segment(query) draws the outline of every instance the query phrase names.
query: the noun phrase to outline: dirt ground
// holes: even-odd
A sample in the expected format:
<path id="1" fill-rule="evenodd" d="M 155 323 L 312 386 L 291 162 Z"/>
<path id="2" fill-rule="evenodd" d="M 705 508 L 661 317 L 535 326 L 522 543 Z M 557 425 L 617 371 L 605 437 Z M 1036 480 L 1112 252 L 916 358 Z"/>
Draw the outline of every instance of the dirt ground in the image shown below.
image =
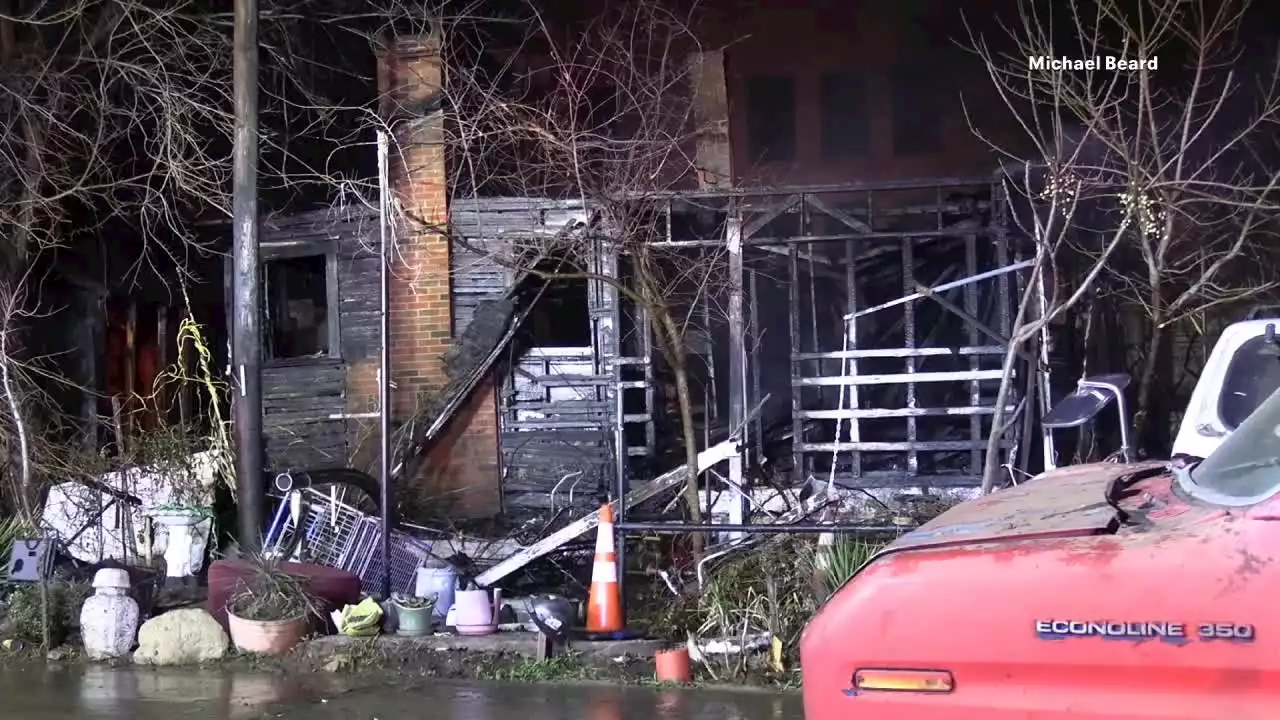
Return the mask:
<path id="1" fill-rule="evenodd" d="M 521 652 L 479 652 L 472 650 L 426 650 L 415 646 L 372 639 L 350 643 L 335 649 L 332 645 L 307 643 L 282 663 L 294 671 L 349 674 L 357 675 L 372 672 L 406 681 L 425 679 L 472 679 L 514 682 L 557 683 L 599 683 L 633 685 L 657 685 L 652 657 L 624 656 L 610 657 L 570 651 L 540 663 Z M 786 690 L 798 688 L 799 672 L 776 673 L 753 665 L 744 671 L 712 672 L 705 668 L 695 668 L 695 685 Z"/>

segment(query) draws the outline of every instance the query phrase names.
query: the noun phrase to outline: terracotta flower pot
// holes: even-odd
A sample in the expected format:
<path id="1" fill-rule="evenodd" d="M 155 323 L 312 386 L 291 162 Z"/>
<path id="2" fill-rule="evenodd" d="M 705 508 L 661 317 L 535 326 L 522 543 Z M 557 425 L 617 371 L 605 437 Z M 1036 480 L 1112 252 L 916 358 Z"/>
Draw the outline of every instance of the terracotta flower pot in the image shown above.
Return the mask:
<path id="1" fill-rule="evenodd" d="M 656 679 L 660 682 L 681 683 L 689 683 L 692 679 L 691 658 L 687 647 L 679 647 L 657 652 L 655 656 Z"/>
<path id="2" fill-rule="evenodd" d="M 286 654 L 299 644 L 309 629 L 308 619 L 304 616 L 284 621 L 258 621 L 241 618 L 228 612 L 228 623 L 230 637 L 235 647 L 243 651 L 276 656 L 280 656 Z"/>

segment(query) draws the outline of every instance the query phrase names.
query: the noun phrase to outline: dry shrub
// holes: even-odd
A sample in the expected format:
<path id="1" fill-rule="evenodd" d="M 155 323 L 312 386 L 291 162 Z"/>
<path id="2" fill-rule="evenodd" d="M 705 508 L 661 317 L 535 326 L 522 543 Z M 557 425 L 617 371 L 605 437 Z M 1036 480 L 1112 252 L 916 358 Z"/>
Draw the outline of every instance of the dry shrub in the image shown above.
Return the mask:
<path id="1" fill-rule="evenodd" d="M 805 625 L 819 607 L 883 546 L 879 543 L 848 536 L 839 536 L 833 545 L 822 549 L 814 536 L 779 536 L 724 560 L 711 571 L 703 589 L 693 586 L 652 618 L 652 631 L 675 641 L 684 641 L 691 635 L 701 640 L 722 639 L 736 644 L 766 633 L 781 640 L 787 665 L 794 664 L 800 635 Z M 728 655 L 714 661 L 716 674 L 742 674 L 752 669 L 749 655 Z"/>

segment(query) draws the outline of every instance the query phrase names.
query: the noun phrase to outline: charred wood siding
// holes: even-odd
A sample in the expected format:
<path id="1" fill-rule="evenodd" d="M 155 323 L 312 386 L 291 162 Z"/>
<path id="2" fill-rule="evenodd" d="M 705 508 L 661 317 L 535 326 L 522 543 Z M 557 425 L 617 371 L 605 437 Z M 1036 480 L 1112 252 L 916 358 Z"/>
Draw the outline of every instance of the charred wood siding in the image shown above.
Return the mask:
<path id="1" fill-rule="evenodd" d="M 263 368 L 263 430 L 268 467 L 274 471 L 345 465 L 347 454 L 347 434 L 345 421 L 330 419 L 330 415 L 345 412 L 345 365 L 335 362 Z"/>
<path id="2" fill-rule="evenodd" d="M 336 288 L 330 288 L 330 313 L 336 308 L 338 344 L 329 358 L 290 361 L 266 366 L 263 372 L 263 395 L 265 454 L 270 470 L 347 466 L 354 422 L 331 417 L 348 412 L 348 370 L 352 365 L 378 361 L 380 318 L 379 236 L 376 216 L 365 214 L 336 214 L 327 210 L 267 220 L 263 223 L 262 255 L 265 262 L 282 255 L 331 254 L 336 262 Z"/>
<path id="3" fill-rule="evenodd" d="M 495 301 L 504 297 L 514 281 L 514 271 L 503 263 L 508 259 L 511 244 L 504 235 L 528 233 L 541 226 L 539 210 L 502 199 L 468 200 L 453 201 L 450 216 L 454 236 L 451 251 L 453 336 L 461 336 L 475 315 L 477 307 L 485 301 Z"/>
<path id="4" fill-rule="evenodd" d="M 543 514 L 555 504 L 563 508 L 573 485 L 575 500 L 590 506 L 602 471 L 610 467 L 613 404 L 607 393 L 611 377 L 598 369 L 602 361 L 593 354 L 570 358 L 568 364 L 549 362 L 557 351 L 533 349 L 522 357 L 505 357 L 502 367 L 507 371 L 499 384 L 499 438 L 503 467 L 503 502 L 508 515 Z M 454 199 L 451 206 L 451 224 L 454 235 L 451 256 L 454 338 L 461 336 L 483 304 L 500 301 L 510 289 L 517 273 L 512 269 L 514 249 L 520 242 L 536 247 L 536 236 L 551 237 L 586 219 L 580 204 L 529 198 Z"/>
<path id="5" fill-rule="evenodd" d="M 520 361 L 506 384 L 501 409 L 501 446 L 507 469 L 505 491 L 508 510 L 541 512 L 565 505 L 570 497 L 586 506 L 594 503 L 596 489 L 612 465 L 611 436 L 615 414 L 610 394 L 603 391 L 613 379 L 609 374 L 595 375 L 595 358 L 590 354 L 570 354 L 568 349 L 534 349 L 529 351 Z"/>

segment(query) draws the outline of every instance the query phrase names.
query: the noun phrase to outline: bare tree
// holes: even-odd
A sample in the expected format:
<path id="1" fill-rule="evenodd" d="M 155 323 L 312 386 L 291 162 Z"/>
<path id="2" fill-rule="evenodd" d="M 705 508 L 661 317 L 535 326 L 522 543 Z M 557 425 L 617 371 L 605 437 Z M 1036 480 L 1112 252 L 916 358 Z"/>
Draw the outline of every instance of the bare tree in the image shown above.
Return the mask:
<path id="1" fill-rule="evenodd" d="M 15 449 L 6 457 L 15 478 L 15 502 L 29 512 L 41 477 L 66 478 L 102 469 L 91 451 L 72 458 L 81 448 L 61 432 L 61 448 L 53 447 L 64 421 L 56 402 L 38 388 L 75 385 L 26 347 L 22 331 L 35 324 L 66 322 L 53 314 L 66 299 L 41 293 L 42 274 L 30 271 L 45 251 L 96 242 L 106 256 L 134 263 L 125 277 L 92 277 L 87 280 L 126 291 L 132 282 L 171 283 L 172 297 L 181 297 L 187 283 L 201 281 L 188 270 L 194 255 L 216 251 L 208 237 L 193 232 L 192 219 L 229 214 L 232 118 L 230 18 L 186 0 L 43 0 L 9 3 L 0 16 L 0 224 L 5 242 L 0 247 L 0 383 L 5 399 L 2 443 Z M 330 136 L 341 115 L 368 114 L 369 108 L 347 107 L 321 96 L 316 54 L 295 53 L 299 45 L 316 43 L 310 28 L 299 28 L 296 14 L 282 4 L 264 7 L 262 187 L 310 185 L 345 188 L 347 179 L 296 155 L 297 144 Z M 286 117 L 290 132 L 280 132 Z M 97 388 L 78 388 L 93 395 Z"/>
<path id="2" fill-rule="evenodd" d="M 114 222 L 141 241 L 142 246 L 169 254 L 166 269 L 185 269 L 185 245 L 170 238 L 189 239 L 180 218 L 198 204 L 220 205 L 226 195 L 227 164 L 210 141 L 220 132 L 230 136 L 229 78 L 223 40 L 214 25 L 189 18 L 187 4 L 79 0 L 70 2 L 10 3 L 0 22 L 0 231 L 6 240 L 0 248 L 0 305 L 3 309 L 0 373 L 5 401 L 4 444 L 9 447 L 8 466 L 16 480 L 9 490 L 29 522 L 42 475 L 66 477 L 68 447 L 48 447 L 58 439 L 59 410 L 34 380 L 43 372 L 45 385 L 69 382 L 25 348 L 22 332 L 27 326 L 47 322 L 62 299 L 41 296 L 41 274 L 31 272 L 33 261 L 49 248 L 65 246 Z M 111 243 L 106 252 L 118 252 L 121 243 Z"/>
<path id="3" fill-rule="evenodd" d="M 1132 10 L 1116 0 L 1056 3 L 1021 0 L 1016 20 L 1003 26 L 1009 42 L 991 44 L 971 29 L 969 38 L 1032 152 L 990 143 L 1005 156 L 1026 162 L 1033 172 L 1024 176 L 1026 191 L 1057 206 L 1047 213 L 1020 213 L 1035 225 L 1028 234 L 1044 259 L 1032 284 L 1041 283 L 1048 301 L 1042 312 L 1024 318 L 1013 343 L 1026 342 L 1090 292 L 1141 308 L 1150 330 L 1138 375 L 1138 414 L 1147 413 L 1161 379 L 1156 367 L 1171 325 L 1206 308 L 1240 301 L 1277 286 L 1265 268 L 1274 265 L 1266 247 L 1277 220 L 1275 149 L 1269 135 L 1280 110 L 1274 71 L 1248 78 L 1240 31 L 1249 0 L 1208 3 L 1162 0 L 1143 3 Z M 994 453 L 988 463 L 987 489 L 994 480 Z M 1066 204 L 1053 200 L 1066 190 L 1072 194 Z M 1043 227 L 1050 216 L 1057 227 Z"/>
<path id="4" fill-rule="evenodd" d="M 4 129 L 0 157 L 4 187 L 0 189 L 0 219 L 9 237 L 5 253 L 19 263 L 42 248 L 66 242 L 72 222 L 87 223 L 105 217 L 126 219 L 144 242 L 183 232 L 183 213 L 194 204 L 226 205 L 229 177 L 227 160 L 218 153 L 217 138 L 230 136 L 229 56 L 225 55 L 226 40 L 214 24 L 192 17 L 187 2 L 147 3 L 110 0 L 32 3 L 27 11 L 0 17 L 0 87 L 0 116 Z"/>

